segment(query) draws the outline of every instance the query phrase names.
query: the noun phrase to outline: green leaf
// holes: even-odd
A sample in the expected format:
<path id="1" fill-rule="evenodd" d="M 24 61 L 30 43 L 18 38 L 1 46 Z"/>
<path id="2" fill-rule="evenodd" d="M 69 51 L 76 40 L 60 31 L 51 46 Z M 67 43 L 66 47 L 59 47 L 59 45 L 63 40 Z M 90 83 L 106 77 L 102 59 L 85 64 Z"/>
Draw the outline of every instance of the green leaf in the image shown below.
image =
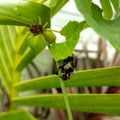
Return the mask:
<path id="1" fill-rule="evenodd" d="M 33 2 L 26 0 L 19 0 L 17 1 L 12 1 L 8 2 L 4 1 L 0 2 L 0 23 L 2 26 L 0 26 L 0 71 L 0 76 L 2 80 L 2 82 L 6 89 L 8 94 L 12 97 L 17 95 L 17 93 L 13 90 L 12 89 L 12 85 L 19 81 L 20 75 L 21 70 L 22 70 L 27 66 L 29 62 L 35 58 L 38 53 L 36 53 L 32 50 L 30 48 L 28 45 L 28 38 L 30 37 L 30 33 L 28 30 L 28 28 L 11 26 L 3 26 L 4 25 L 25 25 L 28 27 L 29 24 L 38 24 L 40 19 L 41 21 L 42 26 L 43 25 L 47 23 L 47 27 L 50 27 L 50 9 L 47 7 L 43 5 Z M 39 48 L 39 52 L 43 50 L 43 48 Z M 42 16 L 42 20 L 41 18 Z"/>
<path id="2" fill-rule="evenodd" d="M 119 107 L 120 101 L 120 95 L 118 94 L 91 94 L 68 94 L 68 97 L 72 111 L 73 110 L 85 112 L 90 112 L 106 114 L 119 115 L 120 115 L 120 105 Z M 19 105 L 19 106 L 23 105 L 32 106 L 49 107 L 62 109 L 66 109 L 65 106 L 64 99 L 62 94 L 53 94 L 55 95 L 45 94 L 47 95 L 42 95 L 30 96 L 14 98 L 12 101 L 12 104 Z"/>
<path id="3" fill-rule="evenodd" d="M 77 87 L 94 86 L 119 86 L 120 84 L 120 77 L 119 75 L 120 71 L 120 67 L 113 67 L 111 68 L 104 68 L 89 70 L 85 70 L 77 72 L 75 72 L 72 76 L 70 80 L 64 81 L 65 86 L 68 87 Z M 51 75 L 51 76 L 42 77 L 38 78 L 36 78 L 19 83 L 15 84 L 14 87 L 19 91 L 35 90 L 39 89 L 50 88 L 60 88 L 60 81 L 59 76 L 55 75 Z"/>
<path id="4" fill-rule="evenodd" d="M 28 47 L 28 40 L 31 36 L 32 35 L 28 30 L 28 28 L 24 27 L 19 27 L 17 34 L 17 36 L 16 41 L 17 41 L 15 45 L 16 47 L 16 49 L 20 55 L 24 54 L 25 50 L 26 51 Z"/>
<path id="5" fill-rule="evenodd" d="M 52 15 L 53 17 L 66 3 L 70 0 L 49 0 L 45 3 L 49 8 L 50 6 Z"/>
<path id="6" fill-rule="evenodd" d="M 119 0 L 110 0 L 110 1 L 112 4 L 116 12 L 117 15 L 119 12 Z"/>
<path id="7" fill-rule="evenodd" d="M 66 41 L 62 43 L 56 43 L 49 47 L 50 49 L 50 51 L 53 57 L 56 61 L 60 60 L 72 55 L 72 53 L 79 39 L 79 35 L 81 31 L 87 27 L 88 27 L 87 23 L 85 21 L 78 23 L 80 22 L 73 21 L 71 21 L 59 32 L 66 37 Z M 72 34 L 73 33 L 75 34 Z"/>
<path id="8" fill-rule="evenodd" d="M 72 53 L 69 49 L 66 43 L 67 42 L 62 42 L 64 43 L 59 43 L 51 44 L 53 45 L 49 47 L 50 51 L 50 53 L 51 53 L 53 57 L 56 61 L 61 60 L 67 57 L 67 56 L 71 56 L 72 54 Z"/>
<path id="9" fill-rule="evenodd" d="M 45 48 L 46 44 L 46 42 L 45 42 L 40 39 L 36 44 L 37 46 L 34 47 L 34 50 L 30 48 L 30 47 L 28 44 L 29 38 L 31 37 L 31 33 L 27 30 L 29 29 L 24 27 L 6 26 L 0 26 L 0 64 L 0 76 L 2 80 L 2 82 L 6 89 L 8 94 L 12 96 L 12 85 L 19 81 L 20 77 L 20 73 L 38 54 L 40 52 Z M 32 43 L 33 42 L 36 42 L 36 40 L 31 38 Z"/>
<path id="10" fill-rule="evenodd" d="M 14 64 L 13 66 L 14 62 L 15 54 L 15 45 L 17 34 L 17 32 L 16 27 L 12 26 L 0 26 L 0 73 L 1 73 L 0 75 L 2 82 L 6 88 L 6 89 L 8 93 L 10 92 L 11 84 L 10 84 L 12 80 L 13 68 Z"/>
<path id="11" fill-rule="evenodd" d="M 60 32 L 61 34 L 62 35 L 66 37 L 66 43 L 70 51 L 73 51 L 75 46 L 76 46 L 77 43 L 79 38 L 80 32 L 86 28 L 87 26 L 88 28 L 88 23 L 87 25 L 86 21 L 80 22 L 81 23 L 74 21 L 70 21 L 65 27 L 64 26 Z"/>
<path id="12" fill-rule="evenodd" d="M 111 18 L 113 14 L 112 7 L 109 0 L 100 0 L 103 10 L 104 14 L 104 17 L 107 19 L 111 19 Z"/>
<path id="13" fill-rule="evenodd" d="M 0 2 L 0 24 L 3 25 L 22 25 L 20 26 L 24 25 L 26 26 L 30 24 L 38 24 L 39 22 L 39 18 L 41 18 L 41 24 L 43 25 L 47 23 L 48 23 L 47 25 L 49 28 L 50 24 L 50 9 L 44 5 L 43 4 L 39 4 L 28 0 L 20 0 L 16 1 L 12 1 L 8 2 L 10 1 L 4 2 L 5 1 Z"/>
<path id="14" fill-rule="evenodd" d="M 102 16 L 102 10 L 97 6 L 93 4 L 92 5 L 88 3 L 87 4 L 88 0 L 75 0 L 78 10 L 82 13 L 86 20 L 89 25 L 99 34 L 106 39 L 119 51 L 120 51 L 120 17 L 114 20 L 105 20 Z"/>
<path id="15" fill-rule="evenodd" d="M 30 37 L 30 33 L 28 30 L 28 28 L 20 27 L 16 27 L 11 25 L 21 25 L 20 26 L 24 25 L 28 27 L 29 24 L 38 24 L 40 19 L 41 19 L 41 24 L 43 25 L 47 23 L 47 27 L 50 27 L 50 9 L 47 7 L 43 5 L 39 4 L 26 0 L 18 0 L 17 2 L 13 1 L 8 2 L 4 1 L 1 1 L 0 4 L 0 25 L 1 23 L 0 30 L 0 78 L 8 94 L 10 99 L 18 95 L 17 91 L 13 88 L 13 84 L 18 83 L 20 79 L 20 74 L 23 69 L 35 58 L 38 53 L 38 50 L 37 53 L 32 50 L 31 49 L 28 45 L 28 38 Z M 46 43 L 44 43 L 36 47 L 40 47 L 39 50 L 39 52 L 43 50 L 44 49 L 46 45 L 43 45 Z M 10 108 L 15 108 L 15 106 L 10 106 Z M 6 25 L 10 25 L 12 26 L 4 26 Z M 41 18 L 42 16 L 42 20 Z"/>
<path id="16" fill-rule="evenodd" d="M 23 54 L 21 55 L 23 56 L 18 57 L 16 61 L 15 70 L 21 72 L 32 60 L 36 57 L 36 53 L 31 49 L 29 49 Z"/>
<path id="17" fill-rule="evenodd" d="M 22 54 L 16 62 L 16 64 L 15 69 L 20 72 L 21 71 L 35 58 L 38 54 L 39 53 L 46 47 L 47 43 L 44 38 L 43 35 L 40 34 L 40 35 L 35 36 L 27 40 L 28 41 L 24 40 L 28 43 L 26 44 L 25 42 L 23 43 L 27 45 L 27 50 L 23 53 L 25 54 Z M 22 45 L 21 48 L 23 45 L 22 43 Z"/>
<path id="18" fill-rule="evenodd" d="M 0 114 L 0 120 L 37 120 L 31 116 L 33 115 L 30 115 L 28 112 L 21 110 L 14 110 L 16 111 L 12 111 L 3 113 Z"/>

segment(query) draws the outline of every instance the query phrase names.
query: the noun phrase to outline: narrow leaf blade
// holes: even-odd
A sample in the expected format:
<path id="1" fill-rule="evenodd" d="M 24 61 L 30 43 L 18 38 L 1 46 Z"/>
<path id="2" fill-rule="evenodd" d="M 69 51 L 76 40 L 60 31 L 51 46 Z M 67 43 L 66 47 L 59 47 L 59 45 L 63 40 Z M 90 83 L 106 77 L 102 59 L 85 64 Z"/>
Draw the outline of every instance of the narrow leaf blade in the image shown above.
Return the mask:
<path id="1" fill-rule="evenodd" d="M 87 94 L 68 94 L 68 97 L 72 111 L 73 110 L 85 112 L 91 112 L 105 114 L 120 115 L 120 105 L 119 107 L 120 101 L 120 95 L 118 94 L 91 94 L 93 95 Z M 63 109 L 65 109 L 65 105 L 63 95 L 61 94 L 49 95 L 51 94 L 47 94 L 45 95 L 28 96 L 26 97 L 14 98 L 12 101 L 13 104 L 18 105 L 25 105 L 32 106 L 49 107 Z"/>
<path id="2" fill-rule="evenodd" d="M 120 77 L 119 75 L 120 71 L 120 67 L 114 67 L 110 68 L 104 68 L 89 70 L 87 70 L 76 72 L 73 74 L 70 80 L 64 81 L 65 86 L 68 87 L 76 87 L 93 86 L 119 86 L 120 84 Z M 15 88 L 19 91 L 23 91 L 32 90 L 48 88 L 60 88 L 60 81 L 59 76 L 55 75 L 50 76 L 43 77 L 37 78 L 33 78 L 35 79 L 25 81 L 14 85 Z"/>
<path id="3" fill-rule="evenodd" d="M 10 90 L 12 78 L 13 67 L 15 55 L 15 44 L 16 40 L 15 42 L 17 36 L 16 27 L 12 26 L 0 26 L 0 64 L 1 62 L 0 67 L 0 69 L 2 82 L 4 85 L 8 93 L 10 92 Z"/>

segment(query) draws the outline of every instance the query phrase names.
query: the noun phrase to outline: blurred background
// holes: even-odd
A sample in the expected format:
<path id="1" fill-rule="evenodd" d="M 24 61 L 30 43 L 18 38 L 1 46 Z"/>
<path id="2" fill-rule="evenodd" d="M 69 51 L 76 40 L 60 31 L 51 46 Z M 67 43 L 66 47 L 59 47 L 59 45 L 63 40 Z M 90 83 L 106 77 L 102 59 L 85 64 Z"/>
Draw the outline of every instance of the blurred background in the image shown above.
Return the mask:
<path id="1" fill-rule="evenodd" d="M 75 71 L 82 70 L 99 68 L 115 66 L 119 66 L 120 64 L 120 54 L 105 40 L 97 34 L 90 28 L 87 28 L 87 29 L 82 32 L 81 32 L 79 41 L 74 51 L 74 55 L 76 59 L 76 64 Z M 55 74 L 57 70 L 56 69 L 56 65 L 49 52 L 47 48 L 33 60 L 24 71 L 22 75 L 21 81 L 25 80 L 29 78 L 39 77 L 48 75 Z M 62 29 L 62 27 L 66 25 L 70 20 L 73 21 L 73 20 L 80 21 L 84 20 L 83 16 L 77 10 L 75 5 L 74 0 L 69 0 L 69 2 L 61 9 L 59 13 L 55 15 L 52 19 L 52 29 L 58 30 L 58 31 Z M 28 108 L 33 115 L 41 120 L 67 120 L 67 118 L 66 111 L 62 110 L 54 109 L 39 108 L 38 107 L 34 108 Z M 67 92 L 70 93 L 86 93 L 90 94 L 95 93 L 101 94 L 102 93 L 112 93 L 116 94 L 120 93 L 120 87 L 113 87 L 115 86 L 109 87 L 106 86 L 102 87 L 93 87 L 73 88 L 67 88 Z M 74 120 L 120 120 L 120 116 L 114 116 L 97 114 L 93 113 L 85 113 L 81 112 L 73 111 L 73 116 Z M 34 91 L 21 93 L 21 95 L 26 95 L 38 93 L 40 94 L 45 93 L 61 93 L 61 89 L 54 89 L 54 88 L 49 90 L 43 89 L 45 90 Z M 59 42 L 64 41 L 64 37 L 59 34 L 60 33 L 55 33 L 57 37 L 57 42 Z M 98 0 L 94 0 L 98 5 Z"/>

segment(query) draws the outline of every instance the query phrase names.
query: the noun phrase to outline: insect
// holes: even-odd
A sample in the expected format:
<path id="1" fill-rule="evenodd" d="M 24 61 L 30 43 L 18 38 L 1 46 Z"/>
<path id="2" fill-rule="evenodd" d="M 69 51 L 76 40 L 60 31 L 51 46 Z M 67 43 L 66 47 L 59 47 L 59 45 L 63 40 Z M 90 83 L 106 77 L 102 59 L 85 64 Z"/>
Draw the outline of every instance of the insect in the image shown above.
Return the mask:
<path id="1" fill-rule="evenodd" d="M 41 34 L 43 34 L 44 37 L 47 43 L 51 44 L 55 43 L 56 39 L 56 37 L 52 31 L 45 29 L 45 24 L 43 27 L 41 24 L 37 24 L 35 25 L 30 25 L 28 26 L 30 31 L 32 32 L 34 36 Z"/>
<path id="2" fill-rule="evenodd" d="M 33 25 L 30 25 L 28 26 L 30 30 L 33 34 L 33 35 L 37 35 L 44 32 L 44 30 L 42 26 L 43 25 L 37 24 Z"/>
<path id="3" fill-rule="evenodd" d="M 66 80 L 70 79 L 71 75 L 74 71 L 75 64 L 75 60 L 73 56 L 70 56 L 65 59 L 61 61 L 60 62 L 60 66 L 58 68 L 58 75 L 62 78 L 60 79 Z"/>

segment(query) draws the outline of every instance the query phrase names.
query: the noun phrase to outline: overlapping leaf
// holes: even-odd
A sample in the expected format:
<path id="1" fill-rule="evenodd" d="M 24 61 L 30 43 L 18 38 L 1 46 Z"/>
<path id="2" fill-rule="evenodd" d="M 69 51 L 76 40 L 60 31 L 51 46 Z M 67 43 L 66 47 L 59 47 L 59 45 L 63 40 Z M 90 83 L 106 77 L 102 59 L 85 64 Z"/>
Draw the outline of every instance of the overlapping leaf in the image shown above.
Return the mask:
<path id="1" fill-rule="evenodd" d="M 100 2 L 102 6 L 103 11 L 105 19 L 113 19 L 111 18 L 115 15 L 116 16 L 118 16 L 119 12 L 119 0 L 100 0 Z M 114 11 L 113 9 L 114 7 Z M 115 13 L 114 14 L 114 12 L 115 12 Z"/>
<path id="2" fill-rule="evenodd" d="M 107 19 L 111 19 L 113 14 L 112 7 L 109 0 L 100 0 L 104 13 L 104 17 Z"/>
<path id="3" fill-rule="evenodd" d="M 17 34 L 16 28 L 12 26 L 11 27 L 9 26 L 0 26 L 0 64 L 1 62 L 0 67 L 1 77 L 4 84 L 8 92 L 11 86 L 12 75 L 14 63 L 15 51 L 15 45 Z"/>
<path id="4" fill-rule="evenodd" d="M 114 20 L 107 20 L 103 18 L 102 14 L 102 10 L 96 5 L 90 2 L 92 1 L 89 0 L 75 0 L 78 10 L 82 13 L 85 18 L 85 19 L 90 26 L 100 35 L 106 39 L 119 51 L 120 51 L 120 17 L 119 17 Z"/>
<path id="5" fill-rule="evenodd" d="M 36 120 L 33 116 L 32 118 L 32 114 L 31 116 L 28 112 L 21 110 L 17 110 L 13 111 L 0 114 L 0 120 L 9 120 L 7 119 L 12 120 Z"/>
<path id="6" fill-rule="evenodd" d="M 106 114 L 119 115 L 120 115 L 120 105 L 119 107 L 120 101 L 120 95 L 116 94 L 115 95 L 111 94 L 100 94 L 102 95 L 95 94 L 89 95 L 91 94 L 68 94 L 68 96 L 71 108 L 73 110 L 85 112 L 90 112 Z M 62 94 L 55 94 L 53 95 L 47 94 L 45 95 L 28 96 L 26 97 L 14 98 L 12 101 L 13 104 L 18 105 L 36 106 L 48 107 L 57 108 L 66 109 L 65 106 L 64 99 Z"/>
<path id="7" fill-rule="evenodd" d="M 65 86 L 68 87 L 77 87 L 94 86 L 119 86 L 120 84 L 120 76 L 118 75 L 120 71 L 120 67 L 115 67 L 111 68 L 106 68 L 98 69 L 88 70 L 76 72 L 73 74 L 70 80 L 64 81 Z M 58 76 L 56 75 L 51 75 L 53 76 L 49 76 L 37 78 L 32 79 L 29 81 L 27 81 L 15 84 L 14 87 L 19 91 L 35 90 L 39 89 L 50 88 L 60 88 L 60 83 L 59 79 L 60 80 Z"/>
<path id="8" fill-rule="evenodd" d="M 4 1 L 0 2 L 0 24 L 7 25 L 24 25 L 26 26 L 30 24 L 38 24 L 39 22 L 39 20 L 41 20 L 41 24 L 43 25 L 47 23 L 48 28 L 50 25 L 50 9 L 42 4 L 40 4 L 27 0 L 19 0 L 17 1 L 10 1 L 8 2 Z"/>
<path id="9" fill-rule="evenodd" d="M 72 55 L 72 53 L 79 39 L 80 32 L 89 26 L 87 24 L 85 21 L 79 23 L 79 22 L 74 21 L 70 21 L 60 32 L 63 36 L 64 35 L 66 39 L 65 39 L 66 41 L 62 43 L 56 43 L 51 46 L 50 47 L 50 51 L 53 57 L 56 61 L 60 60 Z"/>
<path id="10" fill-rule="evenodd" d="M 40 38 L 37 39 L 38 43 L 40 43 L 41 47 L 39 49 L 38 46 L 33 46 L 38 50 L 37 54 L 33 49 L 30 48 L 29 42 L 30 36 L 31 36 L 28 28 L 23 27 L 7 26 L 3 26 L 6 25 L 19 25 L 23 26 L 23 25 L 27 26 L 30 24 L 39 24 L 39 20 L 41 20 L 41 24 L 43 25 L 47 23 L 47 27 L 50 27 L 50 9 L 47 7 L 41 4 L 37 4 L 37 3 L 26 0 L 27 1 L 19 0 L 17 1 L 9 1 L 11 2 L 6 1 L 0 2 L 0 27 L 0 72 L 1 73 L 0 76 L 2 78 L 2 82 L 7 90 L 8 94 L 13 94 L 9 91 L 13 89 L 12 88 L 13 83 L 15 83 L 19 81 L 20 77 L 20 72 L 29 64 L 32 59 L 36 57 L 36 55 L 44 49 L 46 45 L 44 42 L 42 42 L 39 40 Z M 35 37 L 31 37 L 32 40 Z"/>

